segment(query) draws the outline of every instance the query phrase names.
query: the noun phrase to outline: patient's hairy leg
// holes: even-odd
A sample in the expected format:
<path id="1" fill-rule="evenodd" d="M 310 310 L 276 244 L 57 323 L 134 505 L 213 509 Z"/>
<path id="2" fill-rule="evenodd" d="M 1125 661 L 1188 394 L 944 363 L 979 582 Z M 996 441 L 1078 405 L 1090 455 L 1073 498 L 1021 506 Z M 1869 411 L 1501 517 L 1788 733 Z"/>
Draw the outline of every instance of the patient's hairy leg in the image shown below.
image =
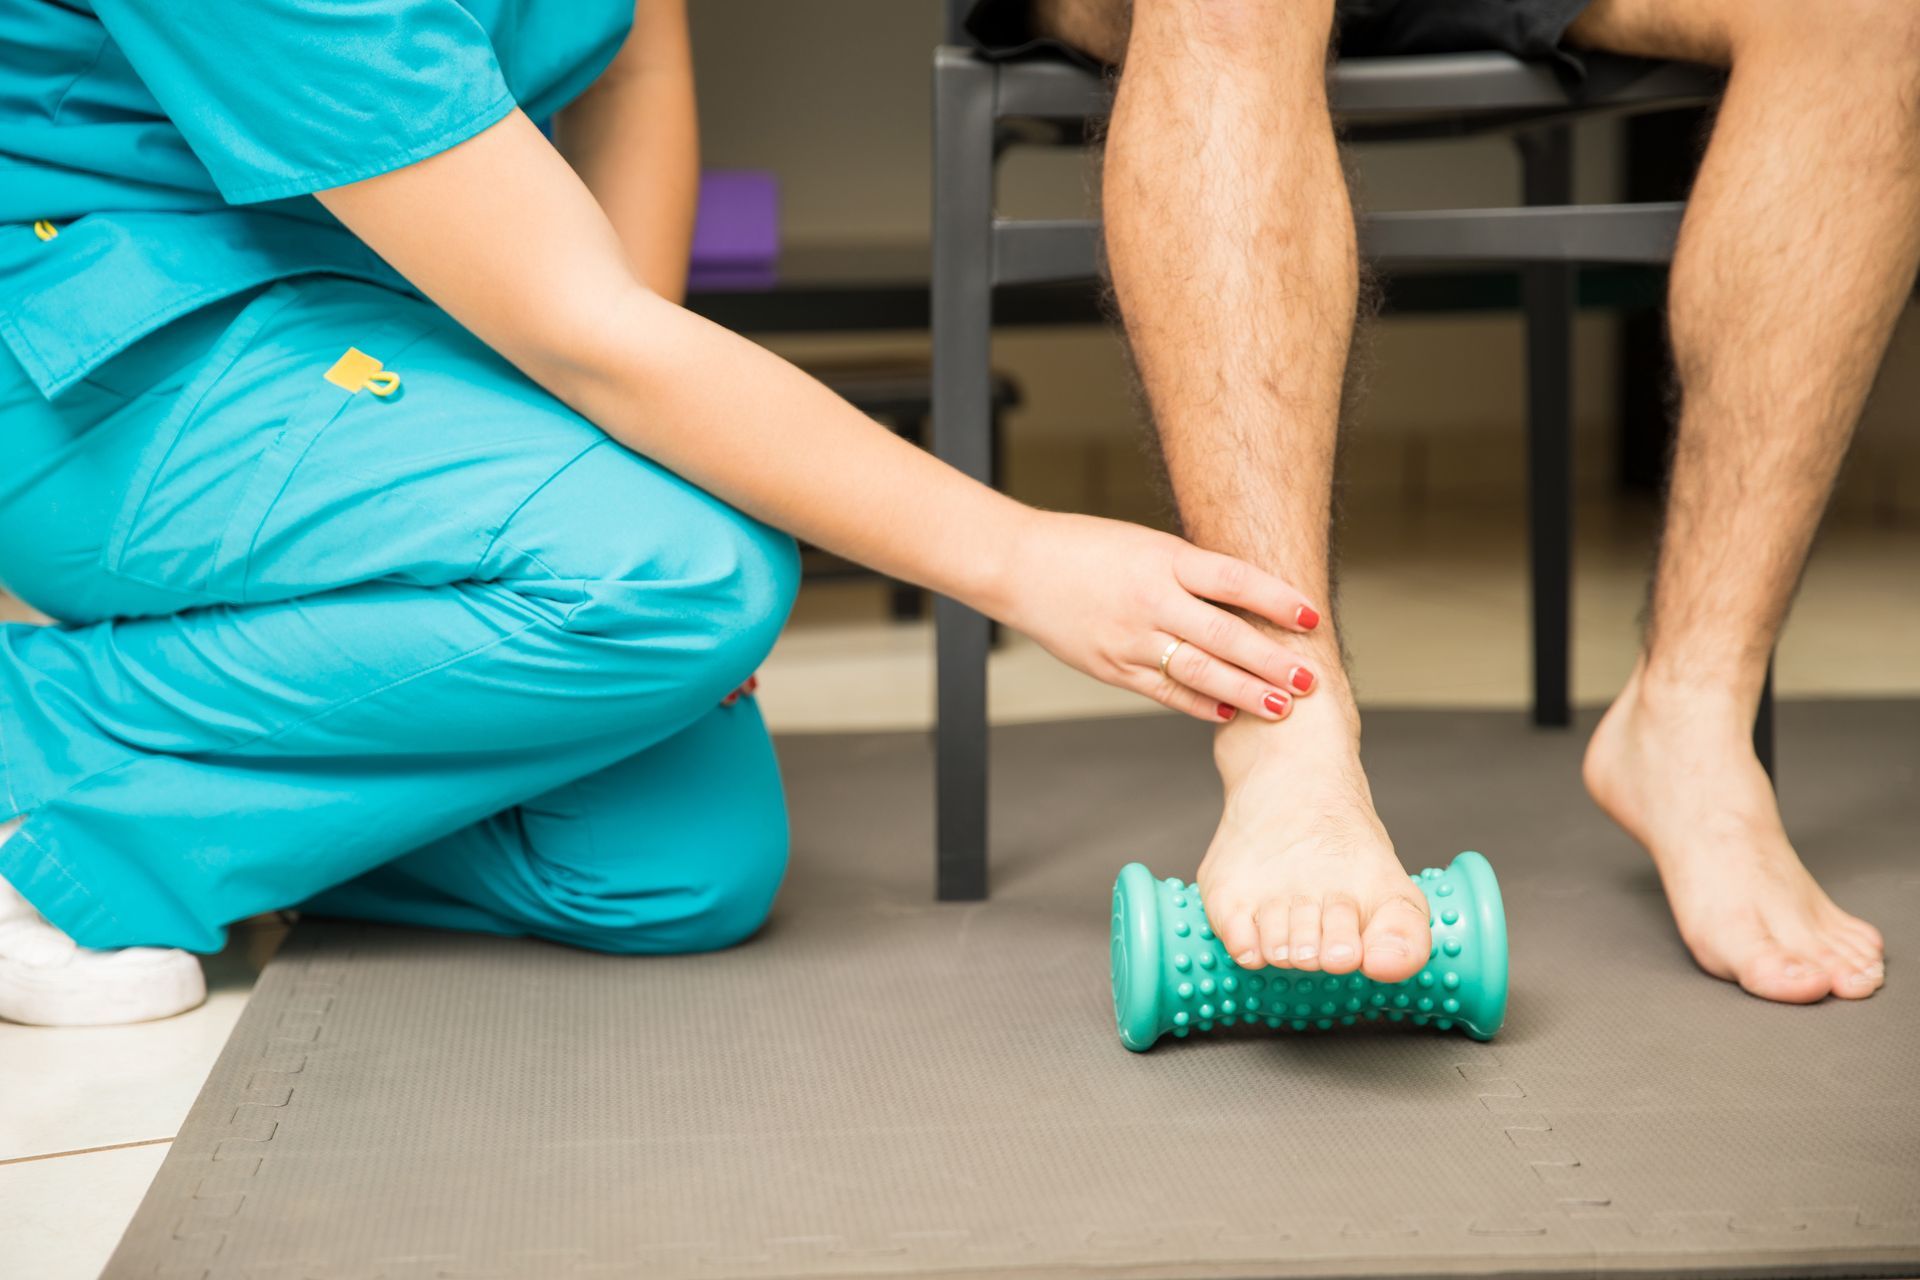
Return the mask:
<path id="1" fill-rule="evenodd" d="M 1749 735 L 1768 660 L 1892 326 L 1911 290 L 1920 243 L 1920 13 L 1911 4 L 1857 1 L 1809 6 L 1787 0 L 1598 0 L 1568 34 L 1579 43 L 1631 53 L 1729 65 L 1731 80 L 1690 202 L 1671 276 L 1670 323 L 1682 398 L 1668 506 L 1643 657 L 1590 744 L 1585 771 L 1591 794 L 1655 857 L 1682 935 L 1702 968 L 1766 998 L 1793 1002 L 1871 995 L 1884 975 L 1880 934 L 1833 904 L 1795 855 Z"/>
<path id="2" fill-rule="evenodd" d="M 1324 62 L 1333 19 L 1331 0 L 1281 4 L 1242 2 L 1042 0 L 1043 29 L 1123 68 L 1106 150 L 1102 188 L 1113 281 L 1154 416 L 1185 531 L 1194 542 L 1260 563 L 1316 599 L 1329 599 L 1328 528 L 1334 447 L 1358 290 L 1353 219 L 1327 107 Z M 1359 721 L 1340 657 L 1333 617 L 1309 636 L 1289 637 L 1323 681 L 1278 723 L 1242 716 L 1220 730 L 1214 748 L 1225 791 L 1223 819 L 1198 874 L 1210 919 L 1236 960 L 1400 980 L 1420 968 L 1432 947 L 1427 906 L 1398 863 L 1359 763 Z"/>

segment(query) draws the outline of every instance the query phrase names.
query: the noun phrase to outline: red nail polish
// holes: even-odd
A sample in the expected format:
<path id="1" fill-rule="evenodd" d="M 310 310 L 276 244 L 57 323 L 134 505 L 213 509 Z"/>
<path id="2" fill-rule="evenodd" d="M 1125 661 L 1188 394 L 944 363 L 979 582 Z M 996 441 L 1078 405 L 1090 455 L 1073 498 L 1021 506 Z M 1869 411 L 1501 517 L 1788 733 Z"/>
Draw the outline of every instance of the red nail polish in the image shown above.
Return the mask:
<path id="1" fill-rule="evenodd" d="M 1297 625 L 1304 630 L 1311 630 L 1318 626 L 1320 615 L 1311 606 L 1303 605 L 1298 608 L 1296 615 Z"/>
<path id="2" fill-rule="evenodd" d="M 1236 709 L 1230 705 L 1225 703 L 1219 703 L 1216 709 L 1216 713 L 1222 721 L 1231 720 L 1236 713 Z"/>
<path id="3" fill-rule="evenodd" d="M 1276 715 L 1285 715 L 1290 705 L 1289 699 L 1276 692 L 1267 694 L 1263 700 L 1263 704 L 1268 710 Z"/>
<path id="4" fill-rule="evenodd" d="M 1303 693 L 1308 691 L 1313 687 L 1314 678 L 1311 672 L 1303 667 L 1296 667 L 1290 677 L 1290 682 L 1295 689 Z"/>

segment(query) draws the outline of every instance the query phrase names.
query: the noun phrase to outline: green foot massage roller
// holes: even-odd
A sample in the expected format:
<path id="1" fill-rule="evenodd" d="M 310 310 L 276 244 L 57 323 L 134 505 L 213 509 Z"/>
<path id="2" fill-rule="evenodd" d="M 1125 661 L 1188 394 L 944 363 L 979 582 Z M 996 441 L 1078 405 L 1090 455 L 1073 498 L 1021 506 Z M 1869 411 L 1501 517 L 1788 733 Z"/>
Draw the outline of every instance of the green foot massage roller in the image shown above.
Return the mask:
<path id="1" fill-rule="evenodd" d="M 1174 877 L 1157 880 L 1145 866 L 1134 862 L 1121 871 L 1114 888 L 1111 945 L 1112 986 L 1118 1032 L 1126 1048 L 1143 1052 L 1169 1031 L 1177 1037 L 1240 1024 L 1302 1030 L 1386 1019 L 1451 1031 L 1456 1025 L 1478 1040 L 1490 1040 L 1502 1025 L 1508 993 L 1508 946 L 1501 893 L 1492 868 L 1480 853 L 1463 851 L 1445 869 L 1429 868 L 1411 877 L 1428 898 L 1435 943 L 1427 964 L 1408 981 L 1381 984 L 1357 973 L 1338 975 L 1273 968 L 1245 971 L 1231 960 L 1207 923 L 1197 888 Z"/>

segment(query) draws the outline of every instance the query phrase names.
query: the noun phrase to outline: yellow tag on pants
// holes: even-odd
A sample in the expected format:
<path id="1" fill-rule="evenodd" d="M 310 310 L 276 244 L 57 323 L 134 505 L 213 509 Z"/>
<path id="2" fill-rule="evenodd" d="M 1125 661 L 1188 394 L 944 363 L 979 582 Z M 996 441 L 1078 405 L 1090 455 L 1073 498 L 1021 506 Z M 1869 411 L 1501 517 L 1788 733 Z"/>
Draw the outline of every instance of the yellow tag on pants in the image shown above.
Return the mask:
<path id="1" fill-rule="evenodd" d="M 387 396 L 397 389 L 400 383 L 399 375 L 383 369 L 380 361 L 356 348 L 351 347 L 324 375 L 328 381 L 351 392 L 366 389 L 379 396 Z"/>

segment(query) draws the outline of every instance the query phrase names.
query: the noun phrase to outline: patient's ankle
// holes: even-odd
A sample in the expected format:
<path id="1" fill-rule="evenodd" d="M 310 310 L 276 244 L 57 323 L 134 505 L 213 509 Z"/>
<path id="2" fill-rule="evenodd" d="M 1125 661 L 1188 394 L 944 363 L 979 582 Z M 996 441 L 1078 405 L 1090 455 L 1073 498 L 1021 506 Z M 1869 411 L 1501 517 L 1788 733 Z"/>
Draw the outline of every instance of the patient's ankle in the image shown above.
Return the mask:
<path id="1" fill-rule="evenodd" d="M 1745 733 L 1756 713 L 1764 672 L 1751 679 L 1743 673 L 1704 671 L 1642 661 L 1621 695 L 1641 717 L 1662 720 L 1683 717 L 1696 729 L 1730 728 Z"/>
<path id="2" fill-rule="evenodd" d="M 1243 714 L 1216 730 L 1213 745 L 1215 764 L 1230 787 L 1246 776 L 1270 765 L 1298 769 L 1304 758 L 1329 767 L 1357 766 L 1361 723 L 1343 681 L 1305 696 L 1294 698 L 1285 719 L 1271 722 Z"/>

